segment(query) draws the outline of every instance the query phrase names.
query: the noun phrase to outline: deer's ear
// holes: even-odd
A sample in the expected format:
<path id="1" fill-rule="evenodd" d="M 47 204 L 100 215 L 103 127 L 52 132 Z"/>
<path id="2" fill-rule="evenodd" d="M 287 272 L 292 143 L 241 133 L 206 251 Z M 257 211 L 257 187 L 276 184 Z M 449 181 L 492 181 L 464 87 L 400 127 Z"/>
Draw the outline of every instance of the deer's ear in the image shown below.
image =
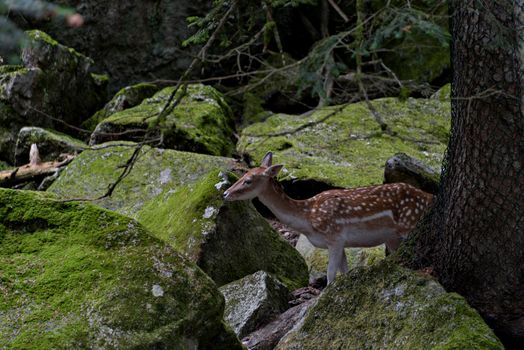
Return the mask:
<path id="1" fill-rule="evenodd" d="M 261 163 L 261 167 L 267 167 L 267 168 L 271 166 L 272 164 L 272 152 L 268 151 L 266 154 L 263 158 Z"/>
<path id="2" fill-rule="evenodd" d="M 282 169 L 283 165 L 282 164 L 279 164 L 268 167 L 263 174 L 270 177 L 274 177 L 278 175 L 279 171 Z"/>

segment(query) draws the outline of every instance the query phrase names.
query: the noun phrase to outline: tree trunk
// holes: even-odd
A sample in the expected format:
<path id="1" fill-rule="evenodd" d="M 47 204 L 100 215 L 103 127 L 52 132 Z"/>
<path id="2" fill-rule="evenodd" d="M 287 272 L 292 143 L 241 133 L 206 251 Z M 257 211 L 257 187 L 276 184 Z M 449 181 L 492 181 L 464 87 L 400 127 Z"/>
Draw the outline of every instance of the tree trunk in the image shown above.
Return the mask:
<path id="1" fill-rule="evenodd" d="M 434 207 L 425 224 L 415 236 L 415 267 L 431 266 L 434 273 L 447 290 L 461 293 L 475 307 L 509 347 L 524 342 L 524 107 L 523 99 L 524 39 L 524 2 L 520 0 L 452 0 L 452 64 L 453 70 L 452 95 L 452 131 L 444 166 L 441 188 Z"/>

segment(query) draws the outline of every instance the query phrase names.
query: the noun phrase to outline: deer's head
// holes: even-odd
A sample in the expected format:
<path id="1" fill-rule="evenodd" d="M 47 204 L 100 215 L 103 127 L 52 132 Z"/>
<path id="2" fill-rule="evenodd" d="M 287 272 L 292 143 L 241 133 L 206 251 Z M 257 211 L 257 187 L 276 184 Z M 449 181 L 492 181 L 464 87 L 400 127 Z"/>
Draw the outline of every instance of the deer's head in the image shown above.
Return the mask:
<path id="1" fill-rule="evenodd" d="M 250 170 L 245 174 L 224 193 L 224 199 L 230 201 L 251 199 L 257 197 L 267 186 L 271 186 L 271 179 L 277 175 L 283 166 L 284 165 L 272 165 L 272 153 L 268 152 L 264 157 L 261 163 L 260 167 L 254 168 Z"/>

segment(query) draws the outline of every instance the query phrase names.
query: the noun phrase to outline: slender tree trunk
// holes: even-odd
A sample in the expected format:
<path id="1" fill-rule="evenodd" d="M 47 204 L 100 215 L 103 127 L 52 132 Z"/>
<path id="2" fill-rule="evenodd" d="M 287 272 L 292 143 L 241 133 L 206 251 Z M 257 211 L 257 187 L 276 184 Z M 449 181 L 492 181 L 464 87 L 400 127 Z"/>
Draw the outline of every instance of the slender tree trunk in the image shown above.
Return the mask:
<path id="1" fill-rule="evenodd" d="M 431 266 L 436 276 L 447 289 L 462 294 L 481 314 L 508 346 L 524 342 L 524 105 L 523 101 L 524 31 L 524 0 L 452 0 L 452 65 L 453 69 L 452 96 L 452 131 L 444 166 L 441 188 L 433 211 L 420 231 L 416 233 L 415 252 L 416 267 Z"/>

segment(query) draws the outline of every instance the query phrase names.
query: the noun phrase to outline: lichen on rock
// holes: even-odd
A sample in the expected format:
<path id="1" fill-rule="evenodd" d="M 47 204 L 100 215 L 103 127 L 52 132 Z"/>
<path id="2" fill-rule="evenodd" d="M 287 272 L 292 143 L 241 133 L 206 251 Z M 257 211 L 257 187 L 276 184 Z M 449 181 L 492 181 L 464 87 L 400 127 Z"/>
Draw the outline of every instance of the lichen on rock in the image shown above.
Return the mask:
<path id="1" fill-rule="evenodd" d="M 43 349 L 116 348 L 121 349 L 138 348 L 142 349 L 208 347 L 227 349 L 240 348 L 240 344 L 222 322 L 224 300 L 212 280 L 193 264 L 182 257 L 168 245 L 154 237 L 139 223 L 122 215 L 88 204 L 59 202 L 48 193 L 6 190 L 0 192 L 0 265 L 2 269 L 0 308 L 0 347 L 4 349 Z"/>
<path id="2" fill-rule="evenodd" d="M 264 271 L 258 271 L 239 280 L 227 284 L 219 288 L 220 292 L 224 295 L 226 303 L 224 317 L 233 329 L 239 338 L 242 338 L 262 325 L 266 324 L 289 307 L 290 292 L 284 285 L 270 274 Z"/>
<path id="3" fill-rule="evenodd" d="M 142 141 L 145 134 L 149 129 L 150 137 L 162 137 L 162 147 L 220 156 L 230 156 L 234 150 L 233 135 L 233 119 L 231 110 L 220 93 L 212 87 L 199 84 L 187 86 L 187 91 L 179 104 L 165 116 L 165 120 L 159 121 L 158 117 L 175 88 L 168 87 L 161 90 L 137 106 L 113 114 L 99 123 L 91 136 L 91 144 L 96 144 L 107 141 L 116 140 Z M 175 96 L 179 97 L 183 93 L 180 89 Z"/>
<path id="4" fill-rule="evenodd" d="M 503 349 L 502 345 L 491 329 L 486 325 L 478 313 L 468 305 L 464 298 L 454 293 L 447 293 L 435 280 L 420 273 L 403 268 L 389 260 L 385 260 L 381 263 L 368 267 L 360 267 L 343 276 L 338 276 L 334 283 L 326 288 L 315 306 L 310 309 L 303 323 L 282 339 L 276 348 L 281 350 L 286 349 L 324 349 L 329 348 L 364 349 Z"/>
<path id="5" fill-rule="evenodd" d="M 236 149 L 241 153 L 247 154 L 257 162 L 269 150 L 274 151 L 274 163 L 281 163 L 285 166 L 281 174 L 281 180 L 314 180 L 338 187 L 353 187 L 381 183 L 383 179 L 384 164 L 391 155 L 402 152 L 421 160 L 439 171 L 449 136 L 450 120 L 450 103 L 428 99 L 409 99 L 403 102 L 391 97 L 370 101 L 395 134 L 391 135 L 383 132 L 364 102 L 351 104 L 344 107 L 338 106 L 327 107 L 305 116 L 279 114 L 271 116 L 265 122 L 254 124 L 244 129 Z"/>

